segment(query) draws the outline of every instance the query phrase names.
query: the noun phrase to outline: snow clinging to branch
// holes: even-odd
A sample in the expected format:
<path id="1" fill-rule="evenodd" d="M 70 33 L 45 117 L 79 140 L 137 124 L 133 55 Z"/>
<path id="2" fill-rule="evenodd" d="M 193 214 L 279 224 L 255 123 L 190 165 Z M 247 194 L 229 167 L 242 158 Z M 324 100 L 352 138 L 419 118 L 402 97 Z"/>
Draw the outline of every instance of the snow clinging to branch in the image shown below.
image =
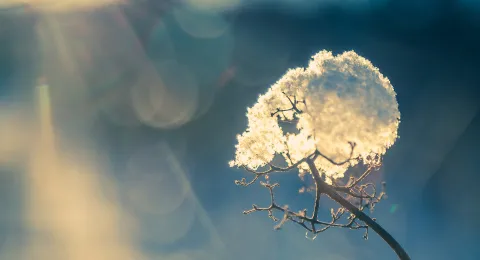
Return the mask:
<path id="1" fill-rule="evenodd" d="M 314 163 L 323 175 L 329 179 L 342 178 L 347 169 L 361 161 L 365 164 L 374 164 L 396 140 L 400 116 L 395 92 L 389 80 L 368 60 L 351 51 L 335 56 L 330 51 L 321 51 L 312 57 L 307 68 L 297 68 L 288 70 L 265 94 L 259 96 L 258 102 L 247 110 L 248 126 L 245 132 L 238 136 L 235 159 L 230 162 L 230 166 L 246 167 L 254 170 L 271 164 L 275 155 L 282 155 L 288 165 L 292 165 L 317 151 L 326 156 L 317 156 Z M 309 172 L 305 162 L 298 166 L 301 172 Z M 287 131 L 288 125 L 292 125 L 298 131 Z M 333 163 L 346 160 L 346 163 Z"/>

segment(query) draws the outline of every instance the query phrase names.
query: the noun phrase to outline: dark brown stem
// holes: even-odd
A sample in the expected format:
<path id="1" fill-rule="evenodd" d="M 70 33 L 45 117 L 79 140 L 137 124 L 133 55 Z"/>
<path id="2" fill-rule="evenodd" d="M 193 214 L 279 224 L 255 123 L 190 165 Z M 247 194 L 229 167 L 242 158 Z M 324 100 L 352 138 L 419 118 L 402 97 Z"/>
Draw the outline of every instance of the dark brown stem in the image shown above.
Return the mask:
<path id="1" fill-rule="evenodd" d="M 322 195 L 322 190 L 320 186 L 318 185 L 316 185 L 316 195 L 314 204 L 314 208 L 312 218 L 313 220 L 317 220 L 318 216 L 319 207 L 320 203 L 321 193 Z M 314 233 L 316 232 L 315 225 L 316 224 L 312 223 L 312 229 Z"/>
<path id="2" fill-rule="evenodd" d="M 309 166 L 316 183 L 323 193 L 327 195 L 342 206 L 355 215 L 355 217 L 362 221 L 366 224 L 378 234 L 384 241 L 388 243 L 398 256 L 400 260 L 409 260 L 411 259 L 406 252 L 398 242 L 381 226 L 375 221 L 344 198 L 334 190 L 331 186 L 326 183 L 320 178 L 315 178 L 315 177 L 320 175 L 313 161 L 311 160 L 306 160 Z"/>

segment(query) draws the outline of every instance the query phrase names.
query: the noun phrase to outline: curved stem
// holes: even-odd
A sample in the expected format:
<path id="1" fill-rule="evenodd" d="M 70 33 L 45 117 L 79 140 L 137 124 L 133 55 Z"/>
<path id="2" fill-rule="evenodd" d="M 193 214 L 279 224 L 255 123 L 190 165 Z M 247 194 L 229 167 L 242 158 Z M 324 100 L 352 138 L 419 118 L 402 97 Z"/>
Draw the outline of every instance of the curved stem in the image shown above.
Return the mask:
<path id="1" fill-rule="evenodd" d="M 320 200 L 322 192 L 322 191 L 321 187 L 317 184 L 319 182 L 315 181 L 316 191 L 316 195 L 314 204 L 314 208 L 312 218 L 313 220 L 317 220 L 318 218 L 318 212 L 320 204 Z M 313 224 L 312 222 L 312 229 L 314 233 L 316 231 L 314 222 Z"/>
<path id="2" fill-rule="evenodd" d="M 320 175 L 312 160 L 306 160 L 311 170 L 315 180 L 316 184 L 322 191 L 325 194 L 355 215 L 355 217 L 362 221 L 366 224 L 380 236 L 395 252 L 398 256 L 400 260 L 409 260 L 411 259 L 406 252 L 402 247 L 384 228 L 371 218 L 335 191 L 331 186 L 326 183 L 320 178 L 315 178 L 320 176 Z"/>

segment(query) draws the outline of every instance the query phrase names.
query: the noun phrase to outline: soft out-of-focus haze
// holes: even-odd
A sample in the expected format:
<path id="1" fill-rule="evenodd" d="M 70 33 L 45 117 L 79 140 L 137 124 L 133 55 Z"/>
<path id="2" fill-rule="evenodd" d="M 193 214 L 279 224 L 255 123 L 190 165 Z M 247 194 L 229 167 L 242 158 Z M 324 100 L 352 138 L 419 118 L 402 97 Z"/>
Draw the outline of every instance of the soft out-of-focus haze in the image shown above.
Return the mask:
<path id="1" fill-rule="evenodd" d="M 92 9 L 106 6 L 114 4 L 119 4 L 126 3 L 128 0 L 64 0 L 60 1 L 54 0 L 3 0 L 0 4 L 1 7 L 16 7 L 21 5 L 38 11 L 55 12 L 87 11 Z"/>
<path id="2" fill-rule="evenodd" d="M 260 187 L 237 188 L 232 181 L 245 176 L 245 172 L 229 168 L 227 163 L 234 155 L 235 135 L 247 127 L 245 111 L 290 68 L 307 67 L 309 57 L 326 48 L 336 55 L 351 50 L 368 59 L 390 80 L 395 89 L 402 118 L 398 133 L 400 137 L 385 156 L 383 168 L 373 177 L 387 181 L 388 199 L 377 206 L 373 215 L 406 249 L 413 259 L 459 259 L 474 260 L 479 258 L 477 217 L 478 191 L 478 139 L 480 93 L 478 89 L 479 29 L 478 8 L 474 1 L 413 0 L 343 1 L 198 0 L 173 1 L 131 1 L 125 4 L 115 1 L 65 1 L 62 8 L 39 6 L 33 1 L 20 1 L 0 2 L 0 259 L 99 259 L 225 260 L 256 259 L 395 259 L 391 249 L 372 232 L 365 242 L 360 231 L 330 230 L 313 241 L 306 239 L 304 231 L 288 224 L 282 230 L 274 233 L 272 221 L 261 214 L 245 216 L 240 213 L 255 203 L 261 206 L 268 204 L 268 193 Z M 298 193 L 303 184 L 294 174 L 275 177 L 282 185 L 278 189 L 278 200 L 293 205 L 310 205 L 312 196 Z"/>
<path id="3" fill-rule="evenodd" d="M 31 130 L 31 126 L 25 114 L 25 110 L 21 105 L 8 102 L 0 102 L 0 119 L 2 123 L 0 127 L 0 163 L 13 163 L 22 158 L 25 151 L 28 151 L 32 139 L 31 137 L 33 133 Z M 18 128 L 24 129 L 24 131 L 18 131 Z"/>

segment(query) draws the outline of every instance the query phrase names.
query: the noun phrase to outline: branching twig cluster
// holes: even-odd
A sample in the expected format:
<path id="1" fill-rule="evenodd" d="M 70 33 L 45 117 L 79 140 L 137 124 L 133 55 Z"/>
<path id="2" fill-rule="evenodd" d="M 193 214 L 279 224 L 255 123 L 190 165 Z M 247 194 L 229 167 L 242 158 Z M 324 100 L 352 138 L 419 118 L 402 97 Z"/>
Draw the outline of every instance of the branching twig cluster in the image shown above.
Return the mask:
<path id="1" fill-rule="evenodd" d="M 288 100 L 292 107 L 284 109 L 277 108 L 275 112 L 271 113 L 271 117 L 276 116 L 279 122 L 286 123 L 294 123 L 298 122 L 298 115 L 302 114 L 303 110 L 299 108 L 298 104 L 299 105 L 302 104 L 305 106 L 306 104 L 305 100 L 297 100 L 296 96 L 291 97 L 284 92 L 282 92 Z M 292 112 L 293 114 L 293 119 L 289 120 L 285 114 L 285 112 Z"/>
<path id="2" fill-rule="evenodd" d="M 332 179 L 332 184 L 327 184 L 318 173 L 318 169 L 313 170 L 315 160 L 320 156 L 334 165 L 344 165 L 360 158 L 353 158 L 354 151 L 356 144 L 353 142 L 349 142 L 351 149 L 349 157 L 342 161 L 336 161 L 317 150 L 308 156 L 294 163 L 288 155 L 286 159 L 290 159 L 288 167 L 280 167 L 275 165 L 270 162 L 266 164 L 266 170 L 260 171 L 244 167 L 248 171 L 254 174 L 253 179 L 247 182 L 245 178 L 235 181 L 236 184 L 242 186 L 248 186 L 257 182 L 260 177 L 265 177 L 268 181 L 260 181 L 261 185 L 269 190 L 270 198 L 270 205 L 266 207 L 260 207 L 254 204 L 251 209 L 244 211 L 244 215 L 259 211 L 266 211 L 271 219 L 277 223 L 274 229 L 280 229 L 286 222 L 290 221 L 299 225 L 308 231 L 306 235 L 312 234 L 314 239 L 318 234 L 327 230 L 332 227 L 354 229 L 365 229 L 364 239 L 368 239 L 368 233 L 369 227 L 354 214 L 342 206 L 335 210 L 331 208 L 330 213 L 331 218 L 328 222 L 319 220 L 320 199 L 322 195 L 330 196 L 324 188 L 328 185 L 328 190 L 333 190 L 352 203 L 361 211 L 368 209 L 372 210 L 379 201 L 385 197 L 385 183 L 382 183 L 382 191 L 378 192 L 374 183 L 366 182 L 368 176 L 380 166 L 380 159 L 378 156 L 368 161 L 370 162 L 364 173 L 357 177 L 351 176 L 347 183 L 343 185 Z M 310 168 L 315 185 L 315 202 L 309 216 L 307 208 L 296 212 L 290 209 L 286 206 L 281 206 L 275 201 L 274 188 L 278 187 L 279 183 L 269 183 L 268 178 L 269 174 L 291 171 L 297 169 L 299 165 L 307 162 Z M 272 116 L 277 116 L 279 120 L 286 121 L 290 123 L 294 123 L 302 112 L 297 105 L 301 103 L 306 105 L 304 100 L 300 101 L 283 93 L 288 99 L 292 107 L 285 109 L 278 108 L 275 112 L 271 113 Z M 289 121 L 283 112 L 293 111 L 293 119 Z M 281 220 L 274 216 L 275 211 L 283 214 Z"/>
<path id="3" fill-rule="evenodd" d="M 337 223 L 344 216 L 347 211 L 342 207 L 335 211 L 331 208 L 331 215 L 332 219 L 328 222 L 319 220 L 315 217 L 311 217 L 307 216 L 307 208 L 297 212 L 291 210 L 286 206 L 283 207 L 276 203 L 273 189 L 280 185 L 277 183 L 270 183 L 261 181 L 260 184 L 269 190 L 271 202 L 268 207 L 260 207 L 254 204 L 251 209 L 243 212 L 245 214 L 249 214 L 258 211 L 267 211 L 269 218 L 278 223 L 274 228 L 277 230 L 281 228 L 287 221 L 292 221 L 307 230 L 306 237 L 310 233 L 314 235 L 313 240 L 319 233 L 323 232 L 332 227 L 355 229 L 365 229 L 365 238 L 367 238 L 368 232 L 368 225 L 360 224 L 357 218 L 352 214 L 348 215 L 346 223 Z M 279 211 L 283 213 L 282 220 L 274 216 L 274 211 Z"/>

